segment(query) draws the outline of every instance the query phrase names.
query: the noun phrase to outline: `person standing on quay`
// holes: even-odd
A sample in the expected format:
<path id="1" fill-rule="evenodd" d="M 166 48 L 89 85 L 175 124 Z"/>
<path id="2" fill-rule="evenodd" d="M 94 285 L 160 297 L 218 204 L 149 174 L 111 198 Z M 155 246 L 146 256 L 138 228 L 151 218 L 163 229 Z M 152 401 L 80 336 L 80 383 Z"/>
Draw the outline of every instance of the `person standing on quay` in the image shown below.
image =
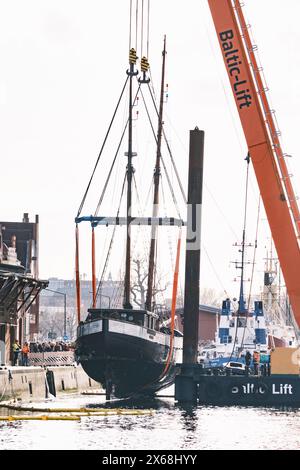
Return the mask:
<path id="1" fill-rule="evenodd" d="M 28 359 L 29 347 L 27 342 L 25 342 L 22 348 L 22 365 L 24 366 L 28 366 Z"/>
<path id="2" fill-rule="evenodd" d="M 12 346 L 13 354 L 13 366 L 14 366 L 18 365 L 18 361 L 19 353 L 21 349 L 21 348 L 20 344 L 19 344 L 17 339 L 15 339 Z"/>

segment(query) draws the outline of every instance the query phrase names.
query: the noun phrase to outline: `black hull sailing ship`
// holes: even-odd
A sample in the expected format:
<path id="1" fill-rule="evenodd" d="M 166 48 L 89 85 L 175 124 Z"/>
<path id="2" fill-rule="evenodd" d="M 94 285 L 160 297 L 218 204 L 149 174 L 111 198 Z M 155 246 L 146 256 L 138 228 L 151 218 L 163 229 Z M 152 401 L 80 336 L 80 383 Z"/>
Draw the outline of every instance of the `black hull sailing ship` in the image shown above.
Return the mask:
<path id="1" fill-rule="evenodd" d="M 106 387 L 107 395 L 111 392 L 117 397 L 128 397 L 134 395 L 152 395 L 157 391 L 171 384 L 174 380 L 176 373 L 176 361 L 181 361 L 182 345 L 182 337 L 174 337 L 173 359 L 167 373 L 164 372 L 169 351 L 170 339 L 170 334 L 160 332 L 152 323 L 158 320 L 149 312 L 138 310 L 96 310 L 90 309 L 91 320 L 79 325 L 77 344 L 77 357 L 85 371 L 89 376 Z M 135 316 L 135 320 L 129 319 Z"/>
<path id="2" fill-rule="evenodd" d="M 157 391 L 173 382 L 177 371 L 176 364 L 182 362 L 182 334 L 175 329 L 176 281 L 173 285 L 172 314 L 167 323 L 165 318 L 154 311 L 154 292 L 156 237 L 158 226 L 165 225 L 179 227 L 179 232 L 184 224 L 181 218 L 158 217 L 159 185 L 161 174 L 160 164 L 161 160 L 161 142 L 164 135 L 162 118 L 164 98 L 164 78 L 166 47 L 164 43 L 161 89 L 159 111 L 155 107 L 158 118 L 158 130 L 156 140 L 156 161 L 153 180 L 153 208 L 151 217 L 141 217 L 137 218 L 132 216 L 132 188 L 134 171 L 131 158 L 137 155 L 133 152 L 132 131 L 132 111 L 136 101 L 133 97 L 133 79 L 137 78 L 139 90 L 141 86 L 146 86 L 152 94 L 147 74 L 149 65 L 145 56 L 141 60 L 141 75 L 138 79 L 136 51 L 132 48 L 129 55 L 129 67 L 123 93 L 127 82 L 129 87 L 129 114 L 127 123 L 128 131 L 128 139 L 126 177 L 127 186 L 126 217 L 119 217 L 119 209 L 116 217 L 100 217 L 97 212 L 94 216 L 81 217 L 81 212 L 87 192 L 86 192 L 76 218 L 76 271 L 78 316 L 79 322 L 75 352 L 77 360 L 89 376 L 101 384 L 106 390 L 107 399 L 113 396 L 123 398 L 139 395 L 152 395 Z M 95 269 L 95 247 L 94 228 L 101 226 L 113 225 L 114 229 L 120 225 L 126 226 L 126 254 L 124 284 L 123 308 L 97 308 L 97 293 Z M 131 231 L 134 226 L 148 225 L 151 231 L 147 280 L 147 292 L 145 306 L 140 310 L 133 308 L 131 300 L 131 264 L 132 260 Z M 92 272 L 93 302 L 84 321 L 80 321 L 80 290 L 78 225 L 82 222 L 90 222 L 92 229 Z M 177 252 L 174 282 L 178 277 L 179 247 Z"/>

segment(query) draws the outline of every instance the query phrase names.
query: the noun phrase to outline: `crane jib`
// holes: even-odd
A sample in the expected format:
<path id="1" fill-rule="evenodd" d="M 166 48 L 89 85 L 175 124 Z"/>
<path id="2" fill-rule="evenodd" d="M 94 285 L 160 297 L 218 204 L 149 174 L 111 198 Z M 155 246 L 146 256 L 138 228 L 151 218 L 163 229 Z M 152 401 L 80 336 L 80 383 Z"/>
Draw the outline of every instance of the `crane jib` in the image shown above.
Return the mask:
<path id="1" fill-rule="evenodd" d="M 300 253 L 298 239 L 300 235 L 300 216 L 296 198 L 285 162 L 273 117 L 266 95 L 267 90 L 263 82 L 260 69 L 254 53 L 255 49 L 249 36 L 248 27 L 243 14 L 241 0 L 208 0 L 209 5 L 223 59 L 231 86 L 256 177 L 282 271 L 293 312 L 298 325 L 300 326 L 300 287 L 299 283 L 300 267 Z"/>

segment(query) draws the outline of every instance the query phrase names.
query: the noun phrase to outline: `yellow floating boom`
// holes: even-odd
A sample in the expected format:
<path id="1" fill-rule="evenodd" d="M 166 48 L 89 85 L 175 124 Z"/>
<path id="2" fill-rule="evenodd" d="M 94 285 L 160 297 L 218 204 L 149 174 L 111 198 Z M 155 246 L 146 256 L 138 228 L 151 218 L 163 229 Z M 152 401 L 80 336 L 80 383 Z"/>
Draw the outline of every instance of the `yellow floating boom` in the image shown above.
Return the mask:
<path id="1" fill-rule="evenodd" d="M 33 420 L 48 421 L 58 420 L 59 421 L 80 421 L 81 418 L 78 416 L 64 416 L 60 415 L 56 416 L 56 415 L 49 416 L 45 415 L 37 416 L 21 416 L 15 415 L 17 416 L 0 416 L 0 421 L 14 422 L 17 421 L 29 421 Z"/>
<path id="2" fill-rule="evenodd" d="M 0 407 L 5 408 L 16 411 L 34 412 L 53 413 L 80 413 L 93 414 L 97 413 L 108 414 L 138 415 L 146 415 L 153 414 L 153 410 L 141 410 L 137 409 L 129 410 L 131 409 L 111 408 L 85 408 L 87 407 L 79 408 L 40 408 L 19 406 L 7 404 L 5 405 L 0 405 Z"/>

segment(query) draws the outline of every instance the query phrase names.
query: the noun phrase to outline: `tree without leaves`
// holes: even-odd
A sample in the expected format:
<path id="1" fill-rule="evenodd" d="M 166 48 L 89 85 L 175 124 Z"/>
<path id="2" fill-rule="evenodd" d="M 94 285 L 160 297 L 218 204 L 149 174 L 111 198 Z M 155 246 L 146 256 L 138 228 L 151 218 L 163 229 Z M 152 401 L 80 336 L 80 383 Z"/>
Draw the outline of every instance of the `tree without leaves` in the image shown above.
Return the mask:
<path id="1" fill-rule="evenodd" d="M 132 260 L 133 281 L 131 287 L 131 291 L 133 298 L 134 303 L 141 308 L 145 308 L 146 297 L 147 291 L 147 286 L 148 274 L 147 269 L 148 269 L 146 260 L 141 258 L 136 258 Z M 169 284 L 162 285 L 161 280 L 162 279 L 158 279 L 153 289 L 153 296 L 154 300 L 157 294 L 165 292 Z"/>
<path id="2" fill-rule="evenodd" d="M 211 288 L 205 288 L 201 290 L 200 299 L 200 303 L 203 305 L 219 307 L 222 305 L 222 300 L 224 300 L 224 293 L 216 291 L 215 289 Z"/>

